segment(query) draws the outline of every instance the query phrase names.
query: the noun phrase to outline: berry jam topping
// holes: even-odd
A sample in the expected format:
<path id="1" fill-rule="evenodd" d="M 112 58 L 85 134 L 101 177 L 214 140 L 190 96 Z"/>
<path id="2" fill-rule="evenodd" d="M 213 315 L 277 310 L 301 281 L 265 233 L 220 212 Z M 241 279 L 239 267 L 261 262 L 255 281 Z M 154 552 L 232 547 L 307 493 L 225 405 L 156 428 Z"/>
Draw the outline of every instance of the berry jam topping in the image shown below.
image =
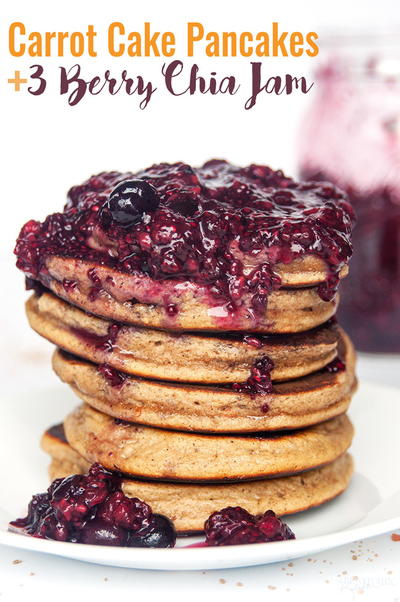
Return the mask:
<path id="1" fill-rule="evenodd" d="M 127 376 L 125 373 L 119 371 L 107 363 L 103 363 L 98 366 L 98 370 L 111 386 L 115 388 L 120 388 L 126 380 Z"/>
<path id="2" fill-rule="evenodd" d="M 241 507 L 228 507 L 212 514 L 205 523 L 206 544 L 210 546 L 233 545 L 279 541 L 295 539 L 295 536 L 289 527 L 271 510 L 266 511 L 263 515 L 255 516 L 251 514 Z"/>
<path id="3" fill-rule="evenodd" d="M 320 286 L 320 295 L 325 299 L 332 298 L 336 289 L 339 271 L 348 261 L 352 252 L 350 236 L 354 214 L 343 194 L 333 186 L 318 182 L 298 183 L 269 167 L 256 165 L 240 168 L 221 160 L 211 160 L 198 169 L 182 163 L 155 165 L 136 174 L 112 172 L 102 173 L 71 189 L 63 212 L 49 215 L 43 223 L 31 219 L 22 229 L 16 244 L 17 265 L 30 277 L 45 280 L 47 257 L 56 256 L 80 259 L 114 268 L 123 273 L 147 275 L 156 280 L 190 281 L 206 289 L 212 304 L 222 301 L 231 313 L 241 301 L 255 315 L 264 311 L 269 293 L 280 286 L 280 280 L 273 267 L 312 253 L 326 263 L 329 273 L 328 281 Z"/>
<path id="4" fill-rule="evenodd" d="M 329 372 L 330 373 L 335 373 L 343 371 L 347 368 L 345 362 L 338 358 L 335 358 L 335 359 L 325 366 L 325 371 Z"/>
<path id="5" fill-rule="evenodd" d="M 99 464 L 93 464 L 86 475 L 75 475 L 54 481 L 45 493 L 33 496 L 28 508 L 27 517 L 9 523 L 13 529 L 20 529 L 27 534 L 47 539 L 100 545 L 154 547 L 174 547 L 176 539 L 176 532 L 172 523 L 168 518 L 153 513 L 147 504 L 136 498 L 128 498 L 121 490 L 121 479 L 118 475 L 107 470 Z"/>
<path id="6" fill-rule="evenodd" d="M 95 268 L 92 268 L 87 271 L 87 275 L 92 284 L 89 294 L 89 300 L 94 301 L 98 298 L 101 292 L 102 288 L 102 284 L 100 279 Z"/>
<path id="7" fill-rule="evenodd" d="M 118 323 L 113 323 L 108 327 L 107 335 L 98 335 L 82 328 L 74 327 L 70 327 L 71 332 L 82 340 L 87 344 L 94 347 L 100 351 L 111 352 L 114 348 L 121 327 Z"/>
<path id="8" fill-rule="evenodd" d="M 41 296 L 45 291 L 46 293 L 46 287 L 45 287 L 37 280 L 33 279 L 29 277 L 25 277 L 25 288 L 27 291 L 31 290 L 35 292 L 36 295 Z"/>
<path id="9" fill-rule="evenodd" d="M 160 202 L 157 191 L 154 187 L 143 179 L 133 179 L 124 181 L 116 186 L 102 207 L 100 213 L 100 222 L 103 228 L 107 231 L 112 224 L 124 228 L 128 228 L 145 220 L 146 214 L 156 211 Z"/>
<path id="10" fill-rule="evenodd" d="M 178 309 L 177 305 L 173 303 L 171 303 L 166 305 L 166 311 L 169 316 L 172 317 L 176 316 L 179 310 Z"/>
<path id="11" fill-rule="evenodd" d="M 77 285 L 77 281 L 76 280 L 64 278 L 62 282 L 64 289 L 67 293 L 72 291 L 76 289 Z"/>
<path id="12" fill-rule="evenodd" d="M 264 338 L 253 335 L 249 334 L 245 334 L 242 340 L 249 345 L 254 347 L 258 349 L 262 348 L 266 343 L 263 339 Z"/>
<path id="13" fill-rule="evenodd" d="M 250 376 L 245 383 L 233 383 L 232 387 L 236 392 L 249 394 L 253 397 L 257 395 L 264 395 L 272 393 L 273 389 L 271 379 L 271 373 L 274 367 L 273 361 L 266 355 L 263 355 L 260 359 L 256 360 L 253 366 L 251 367 Z M 263 404 L 263 412 L 268 411 L 268 404 Z"/>

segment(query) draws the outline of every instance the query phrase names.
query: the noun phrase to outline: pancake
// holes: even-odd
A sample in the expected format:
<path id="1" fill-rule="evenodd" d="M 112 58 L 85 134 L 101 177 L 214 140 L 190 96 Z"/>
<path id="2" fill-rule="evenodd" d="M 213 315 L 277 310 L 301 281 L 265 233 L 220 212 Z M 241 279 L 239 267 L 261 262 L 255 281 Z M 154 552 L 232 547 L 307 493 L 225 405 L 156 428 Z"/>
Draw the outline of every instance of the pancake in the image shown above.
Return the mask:
<path id="1" fill-rule="evenodd" d="M 259 316 L 248 310 L 246 301 L 233 312 L 228 311 L 226 305 L 210 305 L 210 300 L 207 290 L 194 290 L 191 284 L 178 286 L 165 281 L 153 285 L 159 289 L 158 302 L 141 303 L 137 301 L 137 296 L 126 299 L 124 294 L 120 300 L 117 291 L 122 290 L 130 276 L 116 272 L 116 282 L 113 286 L 106 282 L 108 269 L 99 265 L 96 270 L 104 288 L 97 288 L 94 296 L 91 289 L 80 288 L 80 268 L 84 275 L 90 267 L 75 267 L 85 262 L 71 259 L 53 258 L 50 264 L 63 262 L 63 271 L 58 276 L 67 275 L 65 279 L 77 283 L 72 287 L 52 277 L 55 269 L 49 269 L 49 274 L 46 278 L 46 286 L 59 297 L 92 314 L 111 320 L 142 327 L 176 330 L 251 331 L 266 333 L 281 333 L 302 332 L 319 326 L 328 320 L 335 314 L 339 299 L 337 293 L 330 302 L 322 300 L 318 293 L 318 287 L 296 288 L 281 288 L 270 293 L 265 311 Z M 170 285 L 175 292 L 167 291 Z M 172 314 L 169 308 L 174 308 Z M 114 283 L 114 277 L 110 277 Z"/>
<path id="2" fill-rule="evenodd" d="M 107 363 L 119 370 L 142 377 L 189 382 L 221 383 L 246 381 L 254 362 L 266 355 L 273 361 L 272 380 L 286 380 L 300 377 L 320 369 L 335 358 L 340 334 L 337 326 L 332 324 L 303 334 L 262 337 L 250 337 L 250 344 L 244 341 L 242 335 L 209 336 L 186 333 L 179 334 L 130 326 L 120 326 L 110 345 L 106 345 L 113 323 L 90 315 L 49 293 L 44 293 L 39 297 L 35 295 L 27 302 L 27 314 L 32 327 L 43 336 L 67 351 L 96 363 Z"/>
<path id="3" fill-rule="evenodd" d="M 80 259 L 76 259 L 53 255 L 46 260 L 47 274 L 42 277 L 44 285 L 48 276 L 49 276 L 61 283 L 66 279 L 70 281 L 75 281 L 80 289 L 89 294 L 93 287 L 93 279 L 88 274 L 91 270 L 96 269 L 96 275 L 100 280 L 99 286 L 101 286 L 119 301 L 128 301 L 134 298 L 140 303 L 164 305 L 164 294 L 179 296 L 179 288 L 192 288 L 194 296 L 198 297 L 204 294 L 201 288 L 191 281 L 182 286 L 182 282 L 176 283 L 167 280 L 157 281 L 144 274 L 129 274 L 106 265 L 102 265 Z M 274 266 L 275 273 L 279 276 L 281 286 L 293 288 L 314 287 L 325 282 L 329 275 L 327 265 L 321 258 L 311 255 L 306 255 L 286 263 L 279 263 Z M 344 265 L 340 270 L 339 277 L 344 278 L 348 273 L 348 266 Z"/>
<path id="4" fill-rule="evenodd" d="M 309 509 L 330 500 L 344 491 L 348 485 L 353 471 L 353 463 L 350 454 L 344 454 L 331 464 L 297 475 L 266 480 L 228 484 L 178 484 L 149 482 L 138 480 L 123 479 L 123 489 L 126 495 L 142 499 L 152 506 L 153 511 L 169 516 L 174 522 L 178 532 L 182 534 L 202 531 L 205 520 L 213 512 L 227 506 L 241 506 L 253 514 L 260 514 L 271 508 L 280 516 Z M 51 428 L 42 436 L 41 446 L 52 458 L 49 470 L 50 479 L 62 478 L 71 474 L 85 473 L 90 464 L 65 442 L 62 426 Z"/>
<path id="5" fill-rule="evenodd" d="M 234 391 L 231 387 L 196 385 L 149 380 L 120 374 L 121 380 L 115 383 L 112 379 L 106 378 L 96 365 L 58 350 L 53 354 L 53 367 L 57 375 L 72 387 L 73 391 L 85 402 L 108 415 L 127 421 L 164 428 L 191 431 L 222 432 L 250 432 L 300 428 L 321 422 L 346 412 L 356 385 L 354 373 L 355 356 L 353 347 L 347 336 L 340 329 L 339 353 L 346 366 L 345 370 L 334 373 L 324 370 L 293 381 L 274 383 L 272 393 L 265 395 L 251 395 Z"/>
<path id="6" fill-rule="evenodd" d="M 334 296 L 340 278 L 346 275 L 352 251 L 351 241 L 354 213 L 344 194 L 330 184 L 318 182 L 296 182 L 282 173 L 262 165 L 236 166 L 222 160 L 210 160 L 199 168 L 182 163 L 154 165 L 137 173 L 103 172 L 70 189 L 64 210 L 49 215 L 42 223 L 31 219 L 21 229 L 15 249 L 17 265 L 28 277 L 89 312 L 110 319 L 140 326 L 196 330 L 254 330 L 270 332 L 306 331 L 328 320 L 335 308 Z"/>
<path id="7" fill-rule="evenodd" d="M 302 430 L 268 434 L 234 436 L 230 435 L 209 435 L 165 430 L 116 420 L 84 404 L 68 415 L 64 421 L 66 438 L 73 449 L 90 462 L 99 462 L 109 469 L 118 470 L 127 475 L 155 480 L 199 482 L 203 481 L 251 480 L 297 473 L 332 462 L 347 450 L 353 437 L 353 427 L 347 416 L 342 415 L 320 424 Z"/>

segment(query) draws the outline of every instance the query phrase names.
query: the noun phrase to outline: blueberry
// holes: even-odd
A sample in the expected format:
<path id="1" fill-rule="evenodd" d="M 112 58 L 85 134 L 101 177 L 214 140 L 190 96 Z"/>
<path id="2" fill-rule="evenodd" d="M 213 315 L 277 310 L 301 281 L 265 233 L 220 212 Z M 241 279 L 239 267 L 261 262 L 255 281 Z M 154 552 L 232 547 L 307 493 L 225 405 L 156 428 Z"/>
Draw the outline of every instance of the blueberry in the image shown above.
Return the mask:
<path id="1" fill-rule="evenodd" d="M 109 227 L 112 222 L 120 227 L 127 228 L 139 223 L 142 219 L 144 213 L 154 212 L 158 208 L 160 201 L 156 189 L 150 184 L 144 180 L 140 179 L 135 179 L 122 182 L 116 186 L 103 206 L 101 210 L 100 217 L 103 227 Z"/>
<path id="2" fill-rule="evenodd" d="M 176 540 L 176 531 L 173 523 L 165 515 L 153 514 L 149 505 L 137 498 L 127 498 L 121 489 L 122 480 L 119 473 L 111 472 L 98 463 L 94 463 L 85 475 L 78 474 L 53 481 L 47 492 L 33 496 L 26 517 L 11 522 L 12 527 L 28 534 L 43 538 L 78 543 L 97 545 L 140 547 L 174 547 Z"/>
<path id="3" fill-rule="evenodd" d="M 110 524 L 100 519 L 96 518 L 94 520 L 88 521 L 81 531 L 79 542 L 81 543 L 97 545 L 122 546 L 126 545 L 128 534 L 127 530 L 116 525 Z"/>
<path id="4" fill-rule="evenodd" d="M 151 529 L 143 534 L 139 532 L 131 534 L 127 545 L 131 547 L 140 547 L 163 548 L 174 547 L 177 535 L 172 521 L 163 515 L 157 514 L 153 514 L 153 524 Z"/>

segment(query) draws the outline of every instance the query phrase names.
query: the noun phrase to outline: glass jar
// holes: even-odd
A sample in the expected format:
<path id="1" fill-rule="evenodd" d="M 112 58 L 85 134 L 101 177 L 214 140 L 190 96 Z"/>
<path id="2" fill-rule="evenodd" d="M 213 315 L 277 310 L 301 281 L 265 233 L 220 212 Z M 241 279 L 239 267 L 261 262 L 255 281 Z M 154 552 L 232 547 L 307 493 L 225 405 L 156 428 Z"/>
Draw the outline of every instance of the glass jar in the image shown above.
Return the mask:
<path id="1" fill-rule="evenodd" d="M 339 320 L 352 337 L 358 349 L 366 351 L 385 351 L 400 352 L 400 51 L 399 36 L 330 37 L 324 51 L 326 56 L 317 74 L 314 97 L 301 129 L 299 166 L 302 178 L 330 180 L 347 192 L 357 214 L 357 224 L 353 234 L 354 254 L 350 264 L 350 275 L 342 282 Z"/>

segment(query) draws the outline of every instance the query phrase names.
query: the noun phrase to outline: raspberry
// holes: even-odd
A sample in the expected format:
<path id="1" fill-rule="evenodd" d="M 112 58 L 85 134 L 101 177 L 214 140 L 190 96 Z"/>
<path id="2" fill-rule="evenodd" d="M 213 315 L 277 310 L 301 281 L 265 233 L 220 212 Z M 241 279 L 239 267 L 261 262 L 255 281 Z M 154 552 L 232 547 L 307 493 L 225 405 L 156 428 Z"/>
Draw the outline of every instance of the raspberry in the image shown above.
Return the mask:
<path id="1" fill-rule="evenodd" d="M 227 507 L 212 514 L 205 523 L 206 544 L 211 546 L 230 545 L 236 545 L 252 543 L 258 543 L 294 539 L 295 537 L 290 528 L 271 510 L 266 511 L 263 515 L 257 516 L 252 515 L 244 509 L 240 507 Z"/>

